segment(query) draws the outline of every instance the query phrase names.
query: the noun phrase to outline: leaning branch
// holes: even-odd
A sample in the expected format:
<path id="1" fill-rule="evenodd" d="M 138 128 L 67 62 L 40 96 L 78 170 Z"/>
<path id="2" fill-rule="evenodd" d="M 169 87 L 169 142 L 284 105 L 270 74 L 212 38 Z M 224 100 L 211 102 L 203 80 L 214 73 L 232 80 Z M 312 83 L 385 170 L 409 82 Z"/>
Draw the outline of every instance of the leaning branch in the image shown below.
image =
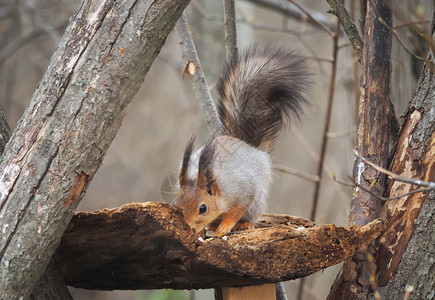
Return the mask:
<path id="1" fill-rule="evenodd" d="M 0 162 L 0 223 L 1 232 L 0 245 L 0 290 L 4 299 L 28 298 L 36 283 L 40 278 L 59 243 L 63 233 L 93 176 L 101 164 L 105 154 L 123 120 L 132 99 L 142 83 L 147 72 L 189 0 L 173 0 L 141 1 L 85 0 L 70 22 L 45 74 L 22 118 L 6 147 Z"/>
<path id="2" fill-rule="evenodd" d="M 204 74 L 202 70 L 194 42 L 189 29 L 187 19 L 185 13 L 183 13 L 176 26 L 177 32 L 180 38 L 185 66 L 182 73 L 184 78 L 185 73 L 191 80 L 193 91 L 198 101 L 203 112 L 206 123 L 210 133 L 214 134 L 222 131 L 222 125 L 218 117 L 216 106 L 213 100 Z"/>

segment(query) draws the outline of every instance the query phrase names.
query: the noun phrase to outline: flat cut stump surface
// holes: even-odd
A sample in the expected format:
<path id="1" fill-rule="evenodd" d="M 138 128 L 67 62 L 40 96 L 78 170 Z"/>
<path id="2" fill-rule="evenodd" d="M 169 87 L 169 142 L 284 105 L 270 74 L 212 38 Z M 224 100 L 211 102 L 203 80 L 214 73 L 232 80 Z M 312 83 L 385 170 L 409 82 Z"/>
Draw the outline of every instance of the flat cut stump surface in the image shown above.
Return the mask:
<path id="1" fill-rule="evenodd" d="M 79 288 L 107 290 L 120 289 L 158 289 L 162 288 L 183 289 L 196 289 L 220 287 L 256 285 L 277 282 L 299 278 L 336 264 L 350 257 L 358 250 L 365 247 L 385 229 L 386 223 L 381 220 L 376 220 L 363 227 L 354 226 L 345 228 L 332 225 L 317 226 L 309 220 L 285 215 L 265 214 L 256 226 L 258 228 L 232 233 L 224 239 L 203 239 L 185 224 L 181 211 L 167 203 L 146 202 L 126 204 L 118 208 L 76 214 L 69 225 L 54 256 L 58 268 L 67 284 Z"/>

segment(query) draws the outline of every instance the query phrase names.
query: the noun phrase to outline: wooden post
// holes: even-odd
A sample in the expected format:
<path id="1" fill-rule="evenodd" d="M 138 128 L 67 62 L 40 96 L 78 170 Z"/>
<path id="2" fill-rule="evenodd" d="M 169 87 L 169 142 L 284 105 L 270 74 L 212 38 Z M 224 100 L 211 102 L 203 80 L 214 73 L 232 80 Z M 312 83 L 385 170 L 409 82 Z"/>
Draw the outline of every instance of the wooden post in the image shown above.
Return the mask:
<path id="1" fill-rule="evenodd" d="M 223 300 L 248 300 L 246 299 L 253 300 L 257 299 L 266 300 L 276 300 L 275 284 L 266 284 L 264 285 L 253 286 L 239 287 L 235 287 L 223 288 Z"/>

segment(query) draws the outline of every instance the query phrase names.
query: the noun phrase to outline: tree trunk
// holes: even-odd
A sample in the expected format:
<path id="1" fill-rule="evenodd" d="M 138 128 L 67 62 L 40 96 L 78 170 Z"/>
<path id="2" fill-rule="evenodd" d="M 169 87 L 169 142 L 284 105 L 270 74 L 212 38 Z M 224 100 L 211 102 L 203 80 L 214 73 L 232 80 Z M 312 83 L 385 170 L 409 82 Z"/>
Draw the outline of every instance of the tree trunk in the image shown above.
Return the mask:
<path id="1" fill-rule="evenodd" d="M 435 192 L 417 193 L 396 199 L 388 200 L 381 205 L 380 216 L 388 221 L 388 230 L 376 241 L 374 254 L 376 261 L 376 276 L 378 289 L 383 299 L 405 299 L 407 286 L 414 288 L 407 299 L 433 299 L 435 287 L 435 266 L 433 260 L 435 249 L 435 224 L 433 218 L 435 211 Z M 408 107 L 407 111 L 403 116 L 403 122 L 390 166 L 390 170 L 402 177 L 435 182 L 435 162 L 434 158 L 435 148 L 435 86 L 433 53 L 429 54 L 413 98 Z M 419 185 L 413 185 L 397 181 L 388 180 L 386 197 L 395 197 L 417 189 Z M 340 290 L 345 292 L 351 287 L 343 288 L 346 281 L 345 275 L 340 273 L 332 289 L 328 299 L 356 299 L 349 297 L 341 297 Z M 356 275 L 360 276 L 359 269 L 354 269 Z M 373 299 L 375 295 L 369 294 L 368 298 Z M 433 36 L 434 25 L 431 27 Z M 432 25 L 435 20 L 433 15 Z M 371 25 L 366 23 L 366 28 Z"/>
<path id="2" fill-rule="evenodd" d="M 43 275 L 38 282 L 32 292 L 30 299 L 33 300 L 61 299 L 64 300 L 71 300 L 73 299 L 68 290 L 63 279 L 59 273 L 54 262 L 55 261 L 50 261 Z"/>
<path id="3" fill-rule="evenodd" d="M 89 183 L 98 168 L 126 113 L 128 105 L 142 82 L 149 68 L 188 2 L 175 0 L 139 1 L 88 0 L 84 2 L 71 20 L 44 76 L 30 103 L 6 147 L 0 162 L 1 175 L 0 184 L 0 289 L 4 299 L 27 298 L 44 271 Z"/>
<path id="4" fill-rule="evenodd" d="M 355 147 L 362 156 L 385 168 L 388 162 L 390 125 L 391 59 L 391 33 L 385 26 L 392 26 L 391 1 L 377 0 L 367 5 L 367 11 L 365 23 L 364 40 L 361 69 L 361 91 L 357 137 Z M 383 195 L 386 181 L 386 176 L 357 158 L 354 163 L 353 178 L 359 186 L 354 187 L 349 217 L 349 225 L 358 225 L 362 226 L 379 216 L 381 201 L 363 190 L 360 186 L 370 189 L 376 194 Z M 332 288 L 328 299 L 367 299 L 370 287 L 370 272 L 367 260 L 367 250 L 356 254 L 353 258 L 346 261 Z M 383 23 L 378 19 L 383 18 Z M 372 252 L 370 246 L 368 251 Z"/>
<path id="5" fill-rule="evenodd" d="M 433 299 L 435 288 L 435 266 L 434 262 L 435 246 L 435 223 L 433 218 L 435 211 L 435 191 L 423 193 L 417 193 L 403 198 L 387 201 L 382 207 L 381 216 L 389 221 L 389 229 L 380 237 L 376 246 L 377 250 L 378 286 L 386 286 L 380 289 L 383 295 L 383 299 L 402 299 L 407 285 L 414 286 L 414 290 L 409 299 Z M 435 162 L 434 158 L 435 148 L 435 80 L 433 66 L 433 56 L 429 55 L 428 61 L 424 67 L 417 89 L 405 115 L 404 120 L 398 142 L 390 169 L 401 177 L 416 178 L 426 181 L 435 181 Z M 389 196 L 393 197 L 419 188 L 403 182 L 391 181 L 389 185 Z"/>

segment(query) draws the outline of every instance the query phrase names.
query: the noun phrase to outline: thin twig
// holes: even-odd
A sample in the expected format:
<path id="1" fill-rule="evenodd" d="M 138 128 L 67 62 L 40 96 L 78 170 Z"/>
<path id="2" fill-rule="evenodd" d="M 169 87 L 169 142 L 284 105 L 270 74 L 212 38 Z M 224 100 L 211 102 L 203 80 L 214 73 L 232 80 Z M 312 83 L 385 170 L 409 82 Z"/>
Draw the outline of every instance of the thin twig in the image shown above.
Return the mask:
<path id="1" fill-rule="evenodd" d="M 364 191 L 368 193 L 372 196 L 384 202 L 397 199 L 411 195 L 417 193 L 431 191 L 434 189 L 429 187 L 415 190 L 402 194 L 391 197 L 384 197 L 379 195 L 375 193 L 370 189 L 363 186 L 356 182 L 350 183 L 345 182 L 336 178 L 334 174 L 332 178 L 334 181 L 338 183 L 349 187 L 353 187 L 356 186 Z M 353 179 L 350 176 L 349 179 Z"/>
<path id="2" fill-rule="evenodd" d="M 429 24 L 430 22 L 430 20 L 428 19 L 423 19 L 425 20 L 408 21 L 408 22 L 397 25 L 396 25 L 392 28 L 396 29 L 400 29 L 405 27 L 410 28 L 414 27 L 413 26 L 413 25 L 424 24 Z"/>
<path id="3" fill-rule="evenodd" d="M 198 55 L 190 32 L 188 26 L 187 20 L 184 11 L 176 26 L 178 34 L 181 40 L 181 44 L 183 53 L 183 57 L 186 64 L 183 74 L 187 73 L 191 79 L 193 91 L 200 104 L 202 111 L 203 111 L 205 120 L 210 133 L 214 134 L 218 132 L 222 132 L 222 125 L 218 117 L 217 110 L 209 90 L 205 77 L 201 68 Z"/>
<path id="4" fill-rule="evenodd" d="M 191 2 L 191 4 L 190 4 L 195 11 L 203 18 L 206 20 L 211 21 L 216 21 L 221 23 L 225 20 L 224 19 L 221 15 L 213 14 L 209 13 L 203 6 L 196 2 Z"/>
<path id="5" fill-rule="evenodd" d="M 234 0 L 224 0 L 224 19 L 225 33 L 226 57 L 227 61 L 231 61 L 234 58 L 238 56 L 237 39 L 236 23 L 235 8 Z"/>
<path id="6" fill-rule="evenodd" d="M 19 37 L 9 43 L 3 48 L 0 51 L 0 63 L 1 63 L 11 55 L 15 53 L 17 50 L 36 39 L 37 38 L 42 36 L 46 34 L 48 34 L 46 30 L 42 28 L 38 28 L 29 33 Z M 66 27 L 67 23 L 63 23 L 59 25 L 54 27 L 54 29 L 58 30 Z"/>
<path id="7" fill-rule="evenodd" d="M 332 176 L 333 181 L 345 186 L 349 187 L 353 187 L 352 188 L 356 185 L 354 183 L 350 183 L 340 180 L 337 178 L 336 177 L 335 173 L 333 173 Z"/>
<path id="8" fill-rule="evenodd" d="M 267 24 L 261 24 L 247 20 L 247 19 L 242 17 L 238 17 L 236 22 L 248 25 L 253 28 L 262 30 L 267 31 L 278 32 L 285 33 L 298 36 L 306 35 L 307 33 L 305 32 L 293 30 L 288 28 L 275 26 Z"/>
<path id="9" fill-rule="evenodd" d="M 430 187 L 415 190 L 402 194 L 391 197 L 384 197 L 379 195 L 375 193 L 371 190 L 356 182 L 355 181 L 355 185 L 359 188 L 365 192 L 369 193 L 372 196 L 382 201 L 388 201 L 397 199 L 411 195 L 417 193 L 430 191 L 435 190 L 432 188 L 428 188 Z"/>
<path id="10" fill-rule="evenodd" d="M 408 14 L 403 12 L 403 11 L 396 7 L 395 12 L 395 17 L 405 23 L 406 25 L 416 38 L 417 38 L 421 41 L 425 42 L 430 48 L 433 53 L 435 50 L 435 43 L 434 39 L 433 39 L 428 27 L 425 27 L 421 28 L 416 25 L 420 23 L 422 24 L 431 22 L 422 18 L 424 17 L 417 13 L 421 19 L 418 21 L 409 21 L 408 17 L 409 13 Z"/>
<path id="11" fill-rule="evenodd" d="M 316 34 L 319 33 L 314 31 L 310 32 L 303 31 L 305 32 L 290 29 L 283 26 L 275 26 L 267 24 L 262 24 L 255 22 L 250 21 L 246 18 L 242 16 L 241 18 L 240 16 L 236 18 L 236 22 L 241 24 L 245 24 L 253 28 L 268 31 L 285 33 L 298 36 L 305 35 Z M 208 13 L 202 6 L 195 2 L 192 2 L 191 4 L 194 10 L 204 19 L 209 21 L 224 22 L 224 18 L 221 16 Z"/>
<path id="12" fill-rule="evenodd" d="M 324 166 L 324 161 L 326 154 L 326 148 L 328 139 L 327 136 L 331 119 L 332 107 L 335 89 L 335 84 L 337 69 L 339 45 L 339 23 L 337 20 L 336 24 L 336 28 L 335 32 L 333 36 L 333 60 L 331 68 L 330 82 L 329 89 L 325 119 L 322 137 L 322 141 L 320 153 L 320 159 L 318 163 L 317 174 L 319 180 L 315 184 L 314 192 L 311 210 L 310 218 L 313 222 L 315 220 L 317 209 L 321 183 L 321 176 L 323 172 Z M 301 300 L 303 296 L 303 291 L 305 283 L 305 278 L 301 278 L 298 290 L 297 297 L 298 300 Z"/>
<path id="13" fill-rule="evenodd" d="M 300 143 L 305 151 L 309 156 L 316 164 L 319 162 L 320 158 L 318 154 L 308 142 L 306 138 L 300 131 L 297 127 L 293 128 L 292 127 L 292 131 L 296 140 Z M 348 205 L 348 194 L 344 192 L 344 190 L 338 185 L 333 185 L 334 188 L 341 201 L 344 206 Z M 324 174 L 330 174 L 334 173 L 331 168 L 326 161 L 324 164 Z"/>
<path id="14" fill-rule="evenodd" d="M 313 182 L 317 182 L 319 181 L 319 177 L 314 175 L 307 174 L 299 170 L 292 168 L 280 165 L 274 164 L 273 167 L 276 170 L 285 173 L 297 176 L 303 179 Z"/>
<path id="15" fill-rule="evenodd" d="M 298 20 L 304 19 L 306 15 L 300 9 L 296 8 L 292 4 L 284 2 L 280 0 L 250 0 L 248 1 L 254 3 L 260 6 L 272 10 L 285 16 Z M 317 12 L 312 11 L 308 11 L 312 18 L 306 19 L 309 24 L 316 27 L 321 28 L 325 25 L 330 31 L 334 29 L 335 24 L 328 19 L 327 15 Z"/>
<path id="16" fill-rule="evenodd" d="M 309 43 L 308 43 L 304 40 L 303 36 L 296 37 L 301 46 L 302 45 L 306 50 L 307 54 L 311 52 L 311 56 L 316 57 L 317 55 L 316 51 L 311 47 Z M 318 68 L 319 72 L 320 73 L 325 76 L 327 76 L 324 69 L 320 63 L 320 61 L 317 61 Z M 331 58 L 327 60 L 331 63 L 333 62 L 332 58 Z"/>
<path id="17" fill-rule="evenodd" d="M 354 150 L 355 155 L 359 158 L 364 162 L 371 166 L 378 171 L 387 175 L 393 180 L 416 185 L 429 187 L 433 190 L 435 190 L 435 182 L 431 182 L 425 181 L 419 179 L 415 179 L 404 177 L 402 177 L 374 163 L 365 158 L 356 150 Z"/>
<path id="18" fill-rule="evenodd" d="M 336 27 L 336 32 L 333 38 L 333 62 L 331 67 L 331 71 L 328 96 L 324 127 L 323 128 L 322 140 L 320 154 L 320 159 L 318 164 L 317 173 L 316 173 L 319 178 L 321 178 L 324 166 L 323 166 L 326 153 L 326 148 L 328 139 L 327 137 L 327 133 L 329 129 L 331 119 L 332 107 L 335 90 L 335 83 L 337 70 L 338 50 L 339 50 L 338 45 L 339 35 L 338 37 L 339 23 L 337 20 Z M 315 183 L 313 199 L 310 217 L 313 222 L 315 219 L 320 189 L 321 179 Z"/>
<path id="19" fill-rule="evenodd" d="M 327 138 L 332 139 L 347 137 L 354 134 L 356 131 L 355 127 L 354 129 L 349 130 L 344 132 L 334 133 L 336 132 L 327 132 L 327 135 L 326 133 Z"/>
<path id="20" fill-rule="evenodd" d="M 350 16 L 343 4 L 339 1 L 335 0 L 326 0 L 331 7 L 331 13 L 337 16 L 338 19 L 350 41 L 356 54 L 359 61 L 361 61 L 362 56 L 363 42 L 358 32 L 356 25 L 352 21 Z"/>
<path id="21" fill-rule="evenodd" d="M 317 23 L 320 28 L 321 28 L 331 36 L 334 36 L 334 34 L 338 34 L 338 31 L 334 32 L 327 26 L 326 26 L 321 22 L 316 19 L 311 13 L 310 11 L 298 3 L 293 0 L 287 0 L 290 2 L 303 12 L 307 17 L 316 23 Z"/>
<path id="22" fill-rule="evenodd" d="M 297 53 L 296 57 L 304 58 L 305 59 L 312 60 L 320 62 L 324 62 L 331 63 L 333 62 L 333 60 L 329 58 L 320 57 L 315 55 L 298 55 Z"/>
<path id="23" fill-rule="evenodd" d="M 262 24 L 255 22 L 250 21 L 242 16 L 236 17 L 236 22 L 242 24 L 246 24 L 252 28 L 267 31 L 284 33 L 294 35 L 300 37 L 304 35 L 304 37 L 313 33 L 308 32 L 304 32 L 290 29 L 283 26 L 280 27 L 267 24 Z M 192 2 L 192 6 L 195 11 L 204 19 L 210 21 L 224 22 L 224 18 L 218 15 L 214 15 L 207 12 L 202 6 L 195 2 Z M 296 54 L 295 56 L 311 60 L 322 62 L 332 63 L 332 59 L 318 56 L 316 54 L 312 49 L 307 49 L 314 55 L 302 55 Z M 306 47 L 306 44 L 302 42 Z"/>

